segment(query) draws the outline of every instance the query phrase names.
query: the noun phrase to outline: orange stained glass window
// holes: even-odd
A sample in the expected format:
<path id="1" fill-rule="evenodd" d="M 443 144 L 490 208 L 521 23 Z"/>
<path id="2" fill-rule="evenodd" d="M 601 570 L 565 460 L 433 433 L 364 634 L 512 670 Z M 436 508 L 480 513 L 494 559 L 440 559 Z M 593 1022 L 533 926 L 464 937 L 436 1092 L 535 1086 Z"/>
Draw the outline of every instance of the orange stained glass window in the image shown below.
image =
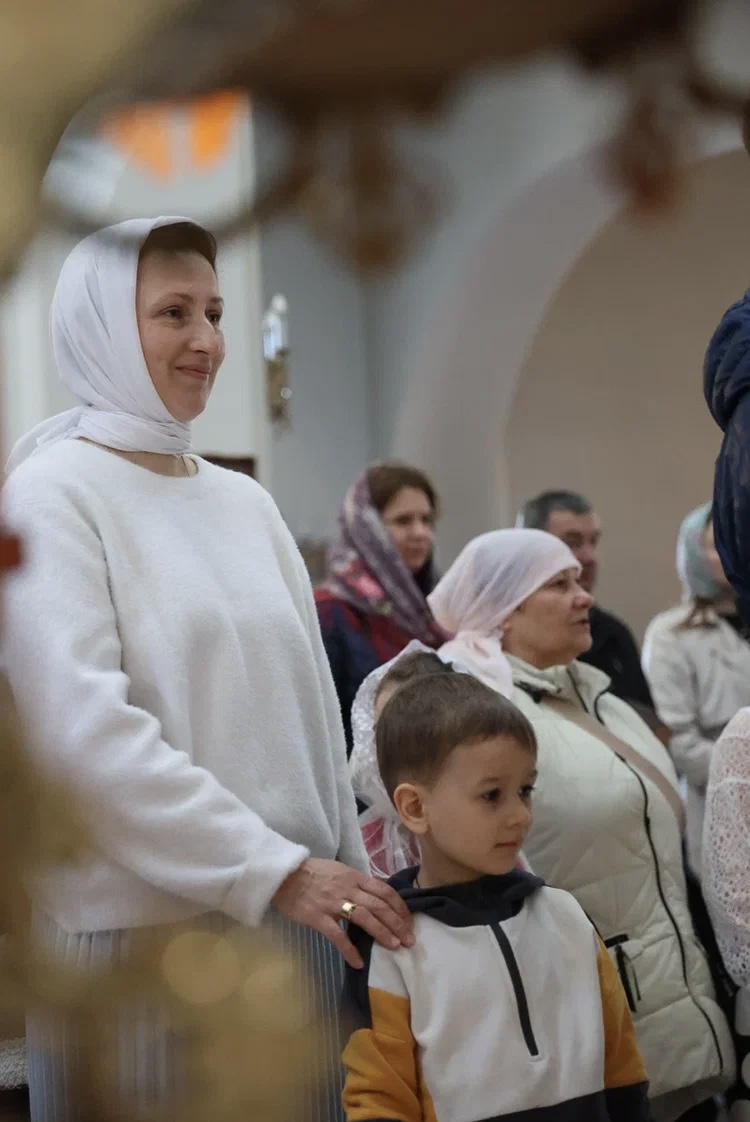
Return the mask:
<path id="1" fill-rule="evenodd" d="M 242 91 L 221 91 L 208 97 L 183 105 L 164 103 L 131 107 L 110 116 L 103 126 L 104 133 L 120 152 L 154 178 L 167 181 L 190 171 L 206 171 L 217 163 L 226 152 L 235 128 L 247 111 L 247 97 Z M 177 137 L 184 123 L 187 139 L 186 148 L 179 144 Z"/>

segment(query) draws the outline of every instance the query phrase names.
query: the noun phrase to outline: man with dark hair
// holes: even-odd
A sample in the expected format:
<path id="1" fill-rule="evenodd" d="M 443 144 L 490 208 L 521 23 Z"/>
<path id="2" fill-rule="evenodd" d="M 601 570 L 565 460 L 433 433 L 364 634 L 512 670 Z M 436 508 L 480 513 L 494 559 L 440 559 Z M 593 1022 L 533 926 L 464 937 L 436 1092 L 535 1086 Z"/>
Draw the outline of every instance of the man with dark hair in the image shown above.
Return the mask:
<path id="1" fill-rule="evenodd" d="M 526 502 L 518 516 L 517 526 L 544 530 L 558 537 L 566 543 L 582 566 L 580 585 L 593 594 L 598 570 L 598 550 L 601 537 L 601 521 L 588 500 L 575 492 L 549 490 Z M 581 660 L 599 668 L 611 678 L 613 694 L 636 706 L 653 726 L 653 700 L 641 667 L 639 650 L 631 631 L 619 618 L 596 605 L 590 611 L 592 642 L 590 651 L 580 656 Z"/>

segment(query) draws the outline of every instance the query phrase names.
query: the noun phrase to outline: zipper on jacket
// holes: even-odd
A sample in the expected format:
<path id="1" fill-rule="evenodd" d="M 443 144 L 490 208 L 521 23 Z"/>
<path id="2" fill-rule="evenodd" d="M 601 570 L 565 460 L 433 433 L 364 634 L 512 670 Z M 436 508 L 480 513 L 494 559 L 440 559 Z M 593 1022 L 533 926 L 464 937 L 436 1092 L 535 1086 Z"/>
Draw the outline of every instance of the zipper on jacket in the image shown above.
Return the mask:
<path id="1" fill-rule="evenodd" d="M 683 938 L 676 920 L 667 902 L 663 887 L 660 866 L 652 834 L 649 812 L 650 801 L 647 789 L 639 772 L 626 760 L 618 754 L 618 758 L 632 773 L 641 787 L 644 807 L 643 815 L 645 830 L 653 861 L 658 895 L 674 931 L 680 954 L 682 974 L 687 993 L 691 1000 L 706 1022 L 711 1034 L 719 1060 L 721 1073 L 725 1068 L 724 1059 L 716 1030 L 710 1017 L 697 1000 L 691 988 L 688 976 L 686 956 Z M 594 700 L 594 715 L 603 726 L 607 727 L 598 710 L 599 701 L 609 691 L 605 689 Z"/>
<path id="2" fill-rule="evenodd" d="M 491 927 L 504 958 L 514 991 L 522 1033 L 529 1052 L 532 1057 L 538 1058 L 540 1054 L 533 1030 L 526 993 L 516 958 L 509 940 L 500 923 L 493 923 Z"/>
<path id="3" fill-rule="evenodd" d="M 636 1013 L 636 1002 L 631 985 L 628 969 L 628 961 L 621 945 L 629 940 L 627 935 L 618 935 L 603 941 L 608 949 L 614 949 L 616 963 L 618 972 L 631 1012 Z M 637 996 L 639 1000 L 641 996 L 636 979 L 634 975 Z"/>
<path id="4" fill-rule="evenodd" d="M 718 1057 L 721 1073 L 726 1066 L 716 1030 L 711 1019 L 693 993 L 688 976 L 685 948 L 681 932 L 674 916 L 666 900 L 658 857 L 652 834 L 649 812 L 650 803 L 647 789 L 639 772 L 626 760 L 618 754 L 617 758 L 629 769 L 636 779 L 641 789 L 643 798 L 643 818 L 647 840 L 650 848 L 655 874 L 658 895 L 672 927 L 676 938 L 680 955 L 682 974 L 688 996 L 704 1019 L 710 1031 Z M 585 712 L 594 716 L 603 726 L 607 727 L 599 711 L 599 701 L 609 692 L 609 686 L 602 690 L 594 699 L 592 711 L 586 704 L 573 674 L 568 670 L 568 677 Z"/>
<path id="5" fill-rule="evenodd" d="M 574 676 L 568 667 L 567 673 L 576 695 L 584 712 L 589 713 L 589 710 L 579 688 Z M 595 700 L 594 705 L 594 713 L 603 725 L 596 711 L 596 705 L 602 694 L 599 694 Z M 602 692 L 607 692 L 606 690 Z"/>

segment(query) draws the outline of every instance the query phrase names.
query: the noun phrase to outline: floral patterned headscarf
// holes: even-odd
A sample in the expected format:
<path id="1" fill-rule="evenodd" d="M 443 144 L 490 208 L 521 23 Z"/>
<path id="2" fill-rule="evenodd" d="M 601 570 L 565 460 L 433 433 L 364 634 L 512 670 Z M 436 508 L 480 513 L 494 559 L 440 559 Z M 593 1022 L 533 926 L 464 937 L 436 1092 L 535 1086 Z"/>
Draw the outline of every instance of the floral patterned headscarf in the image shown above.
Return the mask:
<path id="1" fill-rule="evenodd" d="M 339 520 L 339 536 L 329 553 L 329 574 L 321 587 L 363 611 L 387 619 L 405 633 L 431 647 L 439 646 L 447 637 L 434 620 L 425 596 L 435 586 L 437 579 L 431 559 L 421 578 L 422 589 L 399 554 L 371 498 L 366 469 L 357 479 L 345 497 Z"/>

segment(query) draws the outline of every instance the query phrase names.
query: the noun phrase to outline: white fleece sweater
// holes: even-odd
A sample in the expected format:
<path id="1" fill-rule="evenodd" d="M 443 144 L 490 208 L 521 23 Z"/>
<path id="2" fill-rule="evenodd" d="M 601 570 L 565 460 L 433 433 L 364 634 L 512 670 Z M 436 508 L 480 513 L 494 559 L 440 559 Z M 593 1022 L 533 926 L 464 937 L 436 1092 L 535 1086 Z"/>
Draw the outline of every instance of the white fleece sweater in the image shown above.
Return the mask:
<path id="1" fill-rule="evenodd" d="M 367 869 L 347 770 L 341 721 L 304 563 L 270 496 L 251 480 L 198 459 L 199 473 L 191 478 L 162 477 L 98 447 L 68 439 L 25 461 L 8 480 L 3 493 L 5 517 L 23 536 L 25 563 L 7 582 L 4 600 L 4 657 L 32 752 L 78 792 L 91 814 L 98 853 L 93 861 L 51 872 L 38 887 L 38 903 L 62 928 L 76 932 L 159 924 L 218 909 L 250 926 L 260 922 L 281 882 L 310 855 L 340 860 Z"/>

